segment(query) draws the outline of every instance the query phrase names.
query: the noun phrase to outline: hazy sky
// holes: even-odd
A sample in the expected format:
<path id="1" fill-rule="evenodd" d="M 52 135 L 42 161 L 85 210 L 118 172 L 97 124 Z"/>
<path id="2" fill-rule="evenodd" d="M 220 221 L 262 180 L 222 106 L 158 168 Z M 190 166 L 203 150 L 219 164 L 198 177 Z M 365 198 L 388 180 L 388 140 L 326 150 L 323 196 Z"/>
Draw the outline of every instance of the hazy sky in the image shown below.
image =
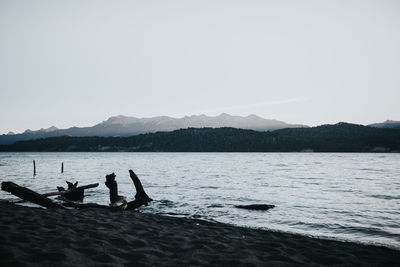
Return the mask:
<path id="1" fill-rule="evenodd" d="M 164 115 L 178 117 L 195 114 L 217 115 L 222 112 L 238 115 L 256 114 L 266 118 L 313 125 L 345 121 L 364 124 L 391 119 L 400 120 L 400 1 L 332 0 L 300 1 L 205 0 L 159 1 L 104 1 L 66 0 L 32 1 L 0 0 L 0 133 L 54 126 L 61 128 L 76 126 L 91 126 L 114 115 L 145 117 Z"/>

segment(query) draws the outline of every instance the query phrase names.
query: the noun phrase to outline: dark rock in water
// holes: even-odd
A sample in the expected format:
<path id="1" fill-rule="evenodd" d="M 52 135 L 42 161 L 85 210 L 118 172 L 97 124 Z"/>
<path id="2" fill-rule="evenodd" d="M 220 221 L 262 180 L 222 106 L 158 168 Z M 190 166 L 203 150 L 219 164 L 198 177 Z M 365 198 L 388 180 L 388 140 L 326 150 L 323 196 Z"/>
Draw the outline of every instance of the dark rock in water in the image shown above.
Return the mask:
<path id="1" fill-rule="evenodd" d="M 251 205 L 235 205 L 236 208 L 239 208 L 253 210 L 268 210 L 275 207 L 275 205 L 259 204 L 253 204 Z"/>

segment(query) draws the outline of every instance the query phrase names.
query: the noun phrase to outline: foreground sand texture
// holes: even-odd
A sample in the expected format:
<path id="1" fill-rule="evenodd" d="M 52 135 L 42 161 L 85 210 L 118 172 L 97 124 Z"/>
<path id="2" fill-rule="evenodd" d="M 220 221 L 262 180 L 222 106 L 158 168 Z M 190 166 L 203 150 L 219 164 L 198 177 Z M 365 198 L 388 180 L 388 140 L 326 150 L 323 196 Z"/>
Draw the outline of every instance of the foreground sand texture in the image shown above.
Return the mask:
<path id="1" fill-rule="evenodd" d="M 1 203 L 0 208 L 0 266 L 74 266 L 78 265 L 89 266 L 116 266 L 120 265 L 139 266 L 316 266 L 320 265 L 361 266 L 400 266 L 400 251 L 379 247 L 309 238 L 302 236 L 236 227 L 224 224 L 177 218 L 127 211 L 114 212 L 100 209 L 70 210 L 31 208 Z"/>

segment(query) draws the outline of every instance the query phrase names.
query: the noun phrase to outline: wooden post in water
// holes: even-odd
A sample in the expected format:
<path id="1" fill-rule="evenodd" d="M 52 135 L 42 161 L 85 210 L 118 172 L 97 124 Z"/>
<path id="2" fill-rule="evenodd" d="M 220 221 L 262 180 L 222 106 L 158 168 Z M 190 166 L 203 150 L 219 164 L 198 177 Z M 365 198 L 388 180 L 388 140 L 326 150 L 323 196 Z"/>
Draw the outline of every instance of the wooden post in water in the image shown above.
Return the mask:
<path id="1" fill-rule="evenodd" d="M 36 167 L 35 160 L 33 160 L 34 174 L 35 177 L 36 175 Z"/>
<path id="2" fill-rule="evenodd" d="M 64 171 L 64 165 L 62 161 L 61 168 L 61 173 L 65 172 Z"/>

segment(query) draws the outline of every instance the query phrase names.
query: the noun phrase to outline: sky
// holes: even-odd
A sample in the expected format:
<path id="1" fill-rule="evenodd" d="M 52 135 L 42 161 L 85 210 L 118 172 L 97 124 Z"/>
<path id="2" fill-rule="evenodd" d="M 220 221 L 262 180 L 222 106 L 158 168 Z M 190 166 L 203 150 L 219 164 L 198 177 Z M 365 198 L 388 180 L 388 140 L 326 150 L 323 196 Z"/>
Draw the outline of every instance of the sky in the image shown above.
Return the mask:
<path id="1" fill-rule="evenodd" d="M 54 126 L 61 128 L 76 126 L 91 126 L 116 115 L 142 117 L 165 116 L 180 117 L 197 114 L 217 115 L 223 112 L 243 116 L 255 114 L 268 119 L 276 119 L 291 123 L 300 123 L 312 126 L 343 121 L 364 124 L 383 121 L 387 119 L 400 120 L 400 1 L 337 0 L 333 1 L 319 0 L 312 1 L 298 0 L 243 0 L 153 1 L 52 0 L 46 1 L 0 0 L 0 133 L 18 132 Z"/>

